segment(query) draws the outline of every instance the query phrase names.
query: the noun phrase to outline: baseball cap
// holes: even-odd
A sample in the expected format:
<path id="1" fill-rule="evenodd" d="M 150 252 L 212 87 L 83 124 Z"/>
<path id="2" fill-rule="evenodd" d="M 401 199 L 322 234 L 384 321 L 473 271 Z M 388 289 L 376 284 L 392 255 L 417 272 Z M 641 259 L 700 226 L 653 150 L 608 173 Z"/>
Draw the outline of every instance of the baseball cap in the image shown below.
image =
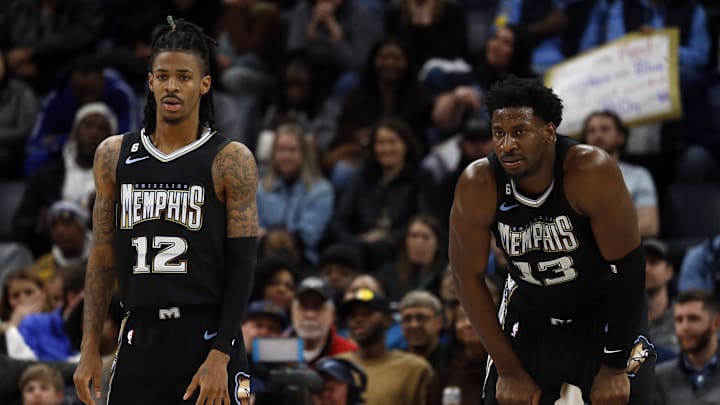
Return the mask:
<path id="1" fill-rule="evenodd" d="M 319 268 L 321 268 L 328 264 L 334 263 L 338 263 L 359 271 L 363 268 L 363 264 L 362 259 L 357 249 L 345 244 L 335 244 L 328 247 L 322 254 L 319 260 Z"/>
<path id="2" fill-rule="evenodd" d="M 83 227 L 87 227 L 89 222 L 89 215 L 87 211 L 79 205 L 70 201 L 60 200 L 52 204 L 48 211 L 47 218 L 49 224 L 53 224 L 57 219 L 63 219 L 73 221 L 77 223 Z"/>
<path id="3" fill-rule="evenodd" d="M 296 292 L 296 296 L 299 297 L 309 292 L 314 292 L 320 295 L 326 300 L 332 299 L 333 295 L 332 291 L 329 285 L 323 278 L 315 276 L 309 276 L 301 281 L 298 287 Z"/>
<path id="4" fill-rule="evenodd" d="M 668 252 L 667 245 L 663 242 L 657 239 L 652 238 L 648 238 L 643 240 L 643 247 L 646 253 L 648 252 L 652 252 L 663 259 L 668 261 Z"/>
<path id="5" fill-rule="evenodd" d="M 269 300 L 265 300 L 261 301 L 254 301 L 249 304 L 247 311 L 246 319 L 248 319 L 257 316 L 267 316 L 273 318 L 279 322 L 282 329 L 286 328 L 289 322 L 286 313 L 281 307 Z"/>
<path id="6" fill-rule="evenodd" d="M 345 300 L 342 307 L 343 314 L 347 314 L 353 306 L 360 304 L 368 305 L 386 314 L 391 314 L 391 310 L 388 301 L 380 294 L 368 288 L 361 288 L 353 293 L 351 297 Z"/>
<path id="7" fill-rule="evenodd" d="M 334 379 L 360 389 L 364 391 L 366 384 L 366 375 L 363 369 L 358 365 L 346 359 L 329 357 L 326 357 L 319 360 L 315 365 L 315 371 L 322 375 L 328 375 Z M 352 372 L 355 372 L 358 376 L 360 381 L 357 381 Z"/>

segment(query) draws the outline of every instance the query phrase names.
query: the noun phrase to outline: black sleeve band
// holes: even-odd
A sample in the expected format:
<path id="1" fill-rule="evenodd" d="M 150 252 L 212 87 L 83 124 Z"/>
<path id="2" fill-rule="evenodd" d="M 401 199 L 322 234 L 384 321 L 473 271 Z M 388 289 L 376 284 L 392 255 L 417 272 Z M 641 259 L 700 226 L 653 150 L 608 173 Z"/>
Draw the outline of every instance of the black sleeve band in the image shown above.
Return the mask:
<path id="1" fill-rule="evenodd" d="M 618 369 L 625 369 L 633 343 L 638 333 L 643 311 L 648 311 L 644 302 L 645 272 L 645 260 L 642 247 L 638 246 L 624 257 L 610 263 L 615 266 L 616 274 L 614 274 L 608 301 L 607 322 L 607 330 L 603 355 L 603 361 L 606 365 Z"/>
<path id="2" fill-rule="evenodd" d="M 226 273 L 221 312 L 218 328 L 218 334 L 212 347 L 229 355 L 232 350 L 233 340 L 237 344 L 244 344 L 243 339 L 239 336 L 241 326 L 253 285 L 257 251 L 257 237 L 243 237 L 241 238 L 227 238 L 225 245 L 225 269 Z"/>

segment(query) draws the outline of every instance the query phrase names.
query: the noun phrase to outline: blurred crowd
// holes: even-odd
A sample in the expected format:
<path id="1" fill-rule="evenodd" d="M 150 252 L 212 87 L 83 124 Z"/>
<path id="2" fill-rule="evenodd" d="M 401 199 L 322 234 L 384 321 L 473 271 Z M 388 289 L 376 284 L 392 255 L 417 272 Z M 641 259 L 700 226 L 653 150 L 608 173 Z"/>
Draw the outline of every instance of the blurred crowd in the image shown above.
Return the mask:
<path id="1" fill-rule="evenodd" d="M 289 336 L 303 338 L 303 362 L 322 371 L 326 389 L 314 398 L 315 404 L 351 404 L 358 395 L 358 380 L 337 363 L 318 363 L 331 355 L 361 366 L 368 378 L 363 395 L 367 404 L 441 404 L 445 387 L 460 387 L 462 405 L 479 403 L 487 355 L 455 295 L 447 257 L 448 220 L 455 183 L 467 164 L 492 152 L 492 136 L 484 99 L 492 84 L 508 76 L 540 77 L 553 65 L 629 33 L 677 26 L 680 32 L 679 63 L 683 118 L 628 128 L 616 111 L 597 111 L 586 118 L 579 139 L 609 152 L 618 162 L 638 212 L 638 225 L 644 238 L 651 336 L 659 355 L 657 403 L 720 403 L 720 373 L 717 349 L 720 288 L 720 3 L 705 0 L 134 0 L 8 0 L 0 3 L 0 356 L 0 404 L 74 404 L 71 376 L 81 337 L 83 295 L 94 194 L 92 164 L 96 147 L 109 135 L 139 130 L 147 95 L 147 63 L 153 31 L 169 15 L 195 22 L 217 41 L 212 62 L 216 128 L 222 135 L 246 144 L 255 154 L 261 176 L 257 192 L 261 239 L 254 290 L 242 328 L 249 354 L 255 338 Z M 115 296 L 108 314 L 101 347 L 108 375 L 124 310 Z M 503 254 L 495 248 L 488 264 L 487 284 L 501 291 L 508 271 Z M 262 365 L 253 363 L 253 390 L 265 390 Z M 343 400 L 332 390 L 344 384 L 352 388 Z"/>

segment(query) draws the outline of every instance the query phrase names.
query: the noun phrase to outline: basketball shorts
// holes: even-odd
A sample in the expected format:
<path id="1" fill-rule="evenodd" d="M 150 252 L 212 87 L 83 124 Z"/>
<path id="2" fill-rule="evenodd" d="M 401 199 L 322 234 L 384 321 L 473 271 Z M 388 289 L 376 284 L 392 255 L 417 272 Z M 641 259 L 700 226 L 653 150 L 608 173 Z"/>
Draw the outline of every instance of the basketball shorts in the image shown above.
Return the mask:
<path id="1" fill-rule="evenodd" d="M 521 312 L 517 305 L 513 305 L 512 296 L 515 286 L 513 281 L 509 279 L 503 294 L 499 315 L 501 324 L 524 368 L 542 391 L 540 405 L 553 405 L 560 395 L 564 383 L 578 387 L 586 404 L 590 404 L 590 392 L 593 380 L 601 364 L 604 346 L 605 322 L 601 314 L 583 314 L 583 318 L 571 319 L 558 319 L 550 317 L 533 317 L 532 322 L 521 321 Z M 654 377 L 656 356 L 654 347 L 648 338 L 647 302 L 645 302 L 644 317 L 639 326 L 628 366 L 628 374 L 631 384 L 631 394 L 629 404 L 652 404 L 654 389 Z M 483 405 L 499 404 L 495 398 L 496 383 L 498 376 L 497 371 L 489 358 L 484 388 Z"/>
<path id="2" fill-rule="evenodd" d="M 184 402 L 181 398 L 199 367 L 205 360 L 216 336 L 219 313 L 218 309 L 172 307 L 163 309 L 151 310 L 131 311 L 123 321 L 118 338 L 119 346 L 111 372 L 108 397 L 108 404 L 113 405 L 160 405 L 195 404 L 200 391 L 198 386 L 191 398 Z M 236 339 L 227 368 L 229 396 L 233 405 L 245 405 L 249 403 L 249 375 L 243 340 L 240 334 Z"/>

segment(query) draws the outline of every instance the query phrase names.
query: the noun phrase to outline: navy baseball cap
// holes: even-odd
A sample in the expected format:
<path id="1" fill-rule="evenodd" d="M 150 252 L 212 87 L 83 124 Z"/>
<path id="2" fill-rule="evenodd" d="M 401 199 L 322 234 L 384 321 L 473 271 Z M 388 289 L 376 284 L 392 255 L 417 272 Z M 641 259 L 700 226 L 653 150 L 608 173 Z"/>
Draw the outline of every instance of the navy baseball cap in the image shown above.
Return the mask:
<path id="1" fill-rule="evenodd" d="M 296 295 L 298 298 L 303 295 L 310 292 L 314 292 L 318 294 L 326 300 L 330 300 L 334 297 L 331 289 L 329 285 L 323 278 L 315 276 L 309 276 L 301 281 L 296 291 Z"/>
<path id="2" fill-rule="evenodd" d="M 281 329 L 285 329 L 289 322 L 288 318 L 284 310 L 279 306 L 271 301 L 264 300 L 262 301 L 254 301 L 249 304 L 247 311 L 246 319 L 258 316 L 265 316 L 270 317 L 278 321 L 281 326 Z"/>
<path id="3" fill-rule="evenodd" d="M 388 315 L 392 312 L 389 304 L 385 297 L 378 293 L 368 288 L 360 288 L 352 294 L 350 298 L 346 299 L 342 306 L 342 314 L 347 315 L 351 308 L 359 304 L 367 305 Z"/>
<path id="4" fill-rule="evenodd" d="M 643 240 L 642 244 L 644 249 L 646 253 L 651 252 L 655 254 L 659 257 L 667 261 L 669 261 L 668 249 L 665 243 L 657 239 L 652 238 L 648 238 Z"/>
<path id="5" fill-rule="evenodd" d="M 367 377 L 364 370 L 358 365 L 346 359 L 330 357 L 326 357 L 319 360 L 315 365 L 315 371 L 322 375 L 326 375 L 336 380 L 357 388 L 361 390 L 365 389 Z M 359 381 L 357 381 L 353 373 L 357 374 Z"/>

